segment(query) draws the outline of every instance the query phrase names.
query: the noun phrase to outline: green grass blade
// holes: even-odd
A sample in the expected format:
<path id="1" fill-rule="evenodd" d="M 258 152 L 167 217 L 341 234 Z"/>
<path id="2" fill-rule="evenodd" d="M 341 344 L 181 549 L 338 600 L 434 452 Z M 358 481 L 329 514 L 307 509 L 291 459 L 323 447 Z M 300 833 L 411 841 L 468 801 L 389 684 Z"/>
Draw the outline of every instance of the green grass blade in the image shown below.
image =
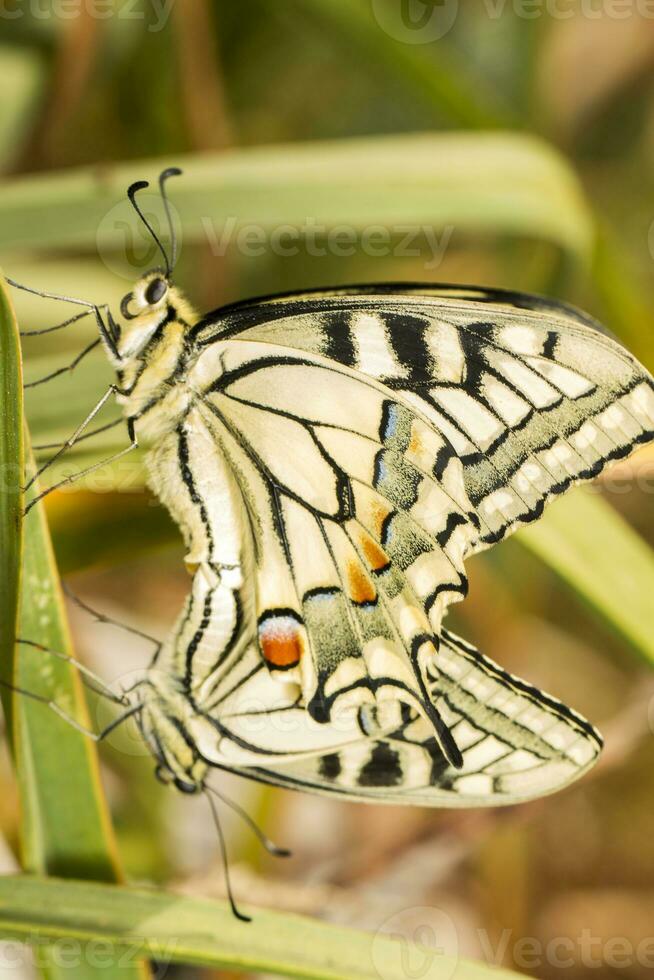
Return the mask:
<path id="1" fill-rule="evenodd" d="M 654 594 L 654 552 L 604 500 L 587 492 L 577 491 L 552 505 L 541 520 L 519 532 L 517 539 L 544 561 L 564 579 L 577 594 L 590 604 L 612 628 L 650 663 L 654 664 L 653 598 Z"/>
<path id="2" fill-rule="evenodd" d="M 0 188 L 0 249 L 97 249 L 125 249 L 125 220 L 133 221 L 127 204 L 120 209 L 128 183 L 137 178 L 155 179 L 163 166 L 178 163 L 186 172 L 170 191 L 183 225 L 184 241 L 205 241 L 216 251 L 224 226 L 231 227 L 231 248 L 239 229 L 250 224 L 267 231 L 284 226 L 303 227 L 308 219 L 327 230 L 341 224 L 360 230 L 379 224 L 390 228 L 408 224 L 434 227 L 453 226 L 455 234 L 465 233 L 526 236 L 554 243 L 571 259 L 589 261 L 593 242 L 593 225 L 580 184 L 565 159 L 543 141 L 520 134 L 502 133 L 425 134 L 250 148 L 112 166 L 7 180 Z"/>
<path id="3" fill-rule="evenodd" d="M 117 860 L 106 806 L 100 784 L 96 754 L 93 743 L 41 704 L 17 694 L 15 707 L 17 764 L 22 803 L 23 827 L 23 863 L 27 870 L 110 881 L 116 880 Z M 43 506 L 37 505 L 25 518 L 23 578 L 19 636 L 70 655 L 72 650 L 56 566 Z M 15 675 L 17 685 L 30 692 L 52 699 L 81 724 L 92 728 L 78 674 L 71 665 L 52 655 L 20 644 Z"/>
<path id="4" fill-rule="evenodd" d="M 24 877 L 0 879 L 0 934 L 14 938 L 34 934 L 83 940 L 104 940 L 157 959 L 160 963 L 179 962 L 318 980 L 380 980 L 407 980 L 406 948 L 399 942 L 293 915 L 254 909 L 252 924 L 237 922 L 226 905 L 211 900 L 79 882 Z M 506 980 L 518 974 L 436 953 L 425 969 L 425 950 L 421 950 L 421 978 L 432 980 Z M 375 967 L 382 963 L 383 975 Z"/>
<path id="5" fill-rule="evenodd" d="M 21 568 L 20 517 L 22 513 L 21 479 L 23 458 L 22 425 L 22 385 L 18 331 L 6 290 L 0 287 L 0 387 L 3 405 L 0 452 L 4 482 L 0 500 L 2 535 L 0 605 L 3 674 L 23 690 L 51 698 L 84 725 L 89 724 L 78 673 L 63 660 L 20 644 L 14 661 L 14 637 L 18 635 L 58 651 L 71 653 L 57 570 L 42 505 L 35 506 L 23 523 L 22 585 L 20 599 L 18 586 Z M 112 881 L 119 879 L 117 855 L 106 804 L 101 787 L 96 753 L 92 742 L 66 724 L 46 707 L 18 693 L 7 700 L 7 729 L 11 733 L 21 801 L 20 845 L 22 865 L 29 871 Z M 111 970 L 85 971 L 79 975 L 111 975 Z M 46 971 L 53 977 L 59 974 L 52 962 Z M 135 980 L 140 974 L 136 967 L 127 973 Z"/>
<path id="6" fill-rule="evenodd" d="M 21 478 L 23 471 L 23 425 L 22 368 L 18 330 L 12 306 L 4 282 L 0 280 L 0 416 L 2 422 L 0 426 L 0 675 L 6 682 L 13 679 L 14 642 L 18 613 L 22 542 L 21 529 L 22 508 Z M 4 688 L 1 693 L 8 730 L 11 730 L 12 696 Z"/>
<path id="7" fill-rule="evenodd" d="M 14 743 L 21 804 L 21 863 L 27 871 L 111 882 L 121 879 L 115 841 L 99 775 L 99 766 L 94 744 L 44 705 L 18 693 L 14 698 Z M 60 585 L 43 506 L 38 504 L 24 520 L 24 551 L 19 636 L 59 652 L 72 653 Z M 89 717 L 79 675 L 72 665 L 52 655 L 19 643 L 14 681 L 21 689 L 55 701 L 66 713 L 87 728 L 95 727 Z M 46 973 L 52 977 L 118 977 L 136 980 L 144 975 L 136 963 L 127 972 L 109 968 L 90 969 L 87 963 L 77 971 L 63 970 L 45 956 Z M 39 491 L 36 484 L 26 500 Z"/>

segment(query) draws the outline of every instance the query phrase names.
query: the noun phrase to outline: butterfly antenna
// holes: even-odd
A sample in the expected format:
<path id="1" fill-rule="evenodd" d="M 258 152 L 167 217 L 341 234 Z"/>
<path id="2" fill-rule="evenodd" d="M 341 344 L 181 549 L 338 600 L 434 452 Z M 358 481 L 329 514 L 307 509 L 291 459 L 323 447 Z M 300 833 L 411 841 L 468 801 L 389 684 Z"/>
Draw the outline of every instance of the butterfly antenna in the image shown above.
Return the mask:
<path id="1" fill-rule="evenodd" d="M 135 195 L 140 191 L 150 186 L 148 181 L 137 181 L 130 185 L 127 192 L 129 200 L 140 219 L 149 232 L 161 253 L 164 259 L 166 277 L 168 278 L 172 272 L 170 261 L 161 241 L 150 222 L 148 221 L 136 200 Z"/>
<path id="2" fill-rule="evenodd" d="M 285 848 L 280 847 L 270 840 L 264 833 L 254 820 L 240 805 L 226 797 L 213 787 L 205 784 L 205 790 L 212 794 L 238 814 L 252 831 L 266 851 L 273 856 L 282 858 L 291 856 L 291 851 Z"/>
<path id="3" fill-rule="evenodd" d="M 207 793 L 205 788 L 205 796 L 209 803 L 214 823 L 218 836 L 222 860 L 224 871 L 227 896 L 233 915 L 242 922 L 252 922 L 251 917 L 241 913 L 236 905 L 232 891 L 230 878 L 227 852 L 225 840 L 221 823 L 217 808 L 211 795 Z"/>
<path id="4" fill-rule="evenodd" d="M 175 167 L 170 167 L 163 171 L 159 177 L 159 186 L 168 224 L 171 246 L 170 267 L 174 269 L 177 259 L 177 241 L 176 232 L 170 208 L 170 205 L 165 186 L 167 180 L 171 177 L 180 175 L 184 172 L 179 168 Z"/>

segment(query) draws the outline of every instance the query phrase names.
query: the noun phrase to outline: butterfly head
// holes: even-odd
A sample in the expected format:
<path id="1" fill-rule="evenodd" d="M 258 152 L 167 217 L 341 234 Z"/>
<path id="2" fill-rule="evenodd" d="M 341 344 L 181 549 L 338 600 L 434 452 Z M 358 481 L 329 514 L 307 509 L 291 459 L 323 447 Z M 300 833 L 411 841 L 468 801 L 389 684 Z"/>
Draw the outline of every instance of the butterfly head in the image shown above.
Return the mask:
<path id="1" fill-rule="evenodd" d="M 182 293 L 172 284 L 169 273 L 166 269 L 160 268 L 149 272 L 138 280 L 130 292 L 123 297 L 120 304 L 121 322 L 117 327 L 116 347 L 122 363 L 139 357 L 151 338 L 167 323 L 190 324 L 195 318 L 192 308 Z"/>
<path id="2" fill-rule="evenodd" d="M 188 795 L 194 795 L 204 791 L 204 782 L 194 780 L 191 778 L 183 778 L 178 775 L 164 763 L 160 762 L 155 769 L 155 775 L 158 781 L 165 785 L 172 785 L 178 790 Z"/>
<path id="3" fill-rule="evenodd" d="M 182 172 L 177 168 L 168 168 L 159 176 L 159 186 L 168 224 L 170 238 L 169 251 L 165 248 L 161 239 L 139 205 L 136 196 L 139 191 L 149 186 L 147 181 L 138 181 L 128 188 L 128 198 L 162 256 L 164 264 L 149 271 L 140 278 L 123 298 L 120 305 L 121 324 L 112 323 L 115 349 L 122 366 L 128 361 L 139 356 L 155 333 L 167 323 L 179 322 L 188 323 L 194 318 L 192 310 L 181 292 L 173 285 L 172 276 L 177 256 L 177 241 L 165 185 L 168 178 Z"/>
<path id="4" fill-rule="evenodd" d="M 174 786 L 180 791 L 190 795 L 203 792 L 207 770 L 207 765 L 180 732 L 184 730 L 179 715 L 177 698 L 170 694 L 165 680 L 161 683 L 151 674 L 151 680 L 145 684 L 141 710 L 135 717 L 142 736 L 155 761 L 155 775 L 161 783 Z"/>

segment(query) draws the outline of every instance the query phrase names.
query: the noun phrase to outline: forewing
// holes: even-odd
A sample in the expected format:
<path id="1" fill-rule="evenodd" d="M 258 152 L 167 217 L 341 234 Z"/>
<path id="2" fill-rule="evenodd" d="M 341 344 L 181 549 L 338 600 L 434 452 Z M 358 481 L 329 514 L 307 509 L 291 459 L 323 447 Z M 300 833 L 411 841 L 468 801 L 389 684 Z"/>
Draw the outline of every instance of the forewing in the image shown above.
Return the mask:
<path id="1" fill-rule="evenodd" d="M 402 402 L 409 405 L 452 444 L 462 463 L 466 492 L 478 515 L 482 530 L 475 547 L 489 545 L 541 514 L 546 500 L 578 481 L 596 476 L 610 460 L 621 458 L 654 436 L 654 397 L 651 377 L 625 349 L 606 335 L 593 320 L 567 306 L 523 294 L 463 287 L 417 287 L 391 285 L 276 298 L 226 309 L 215 323 L 210 318 L 198 327 L 198 343 L 209 343 L 216 337 L 235 337 L 325 356 L 382 383 Z"/>

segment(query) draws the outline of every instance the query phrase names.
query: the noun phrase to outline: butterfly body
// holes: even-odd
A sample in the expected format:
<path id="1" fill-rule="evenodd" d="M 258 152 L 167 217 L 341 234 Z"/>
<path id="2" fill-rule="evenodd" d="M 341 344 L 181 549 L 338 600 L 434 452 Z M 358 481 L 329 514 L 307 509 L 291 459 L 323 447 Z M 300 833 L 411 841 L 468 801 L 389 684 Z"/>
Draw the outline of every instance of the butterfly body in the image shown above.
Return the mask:
<path id="1" fill-rule="evenodd" d="M 198 319 L 178 291 L 152 273 L 122 302 L 129 321 L 114 357 L 126 415 L 148 450 L 150 484 L 179 525 L 187 545 L 187 566 L 193 575 L 191 594 L 143 689 L 142 730 L 161 766 L 182 788 L 201 787 L 208 767 L 223 767 L 264 781 L 368 799 L 451 806 L 511 802 L 552 791 L 584 772 L 597 757 L 601 741 L 592 726 L 555 700 L 512 677 L 442 628 L 445 610 L 467 594 L 464 560 L 539 516 L 547 500 L 653 437 L 654 419 L 653 381 L 633 358 L 580 313 L 533 297 L 466 287 L 394 285 L 323 291 L 238 304 Z"/>

